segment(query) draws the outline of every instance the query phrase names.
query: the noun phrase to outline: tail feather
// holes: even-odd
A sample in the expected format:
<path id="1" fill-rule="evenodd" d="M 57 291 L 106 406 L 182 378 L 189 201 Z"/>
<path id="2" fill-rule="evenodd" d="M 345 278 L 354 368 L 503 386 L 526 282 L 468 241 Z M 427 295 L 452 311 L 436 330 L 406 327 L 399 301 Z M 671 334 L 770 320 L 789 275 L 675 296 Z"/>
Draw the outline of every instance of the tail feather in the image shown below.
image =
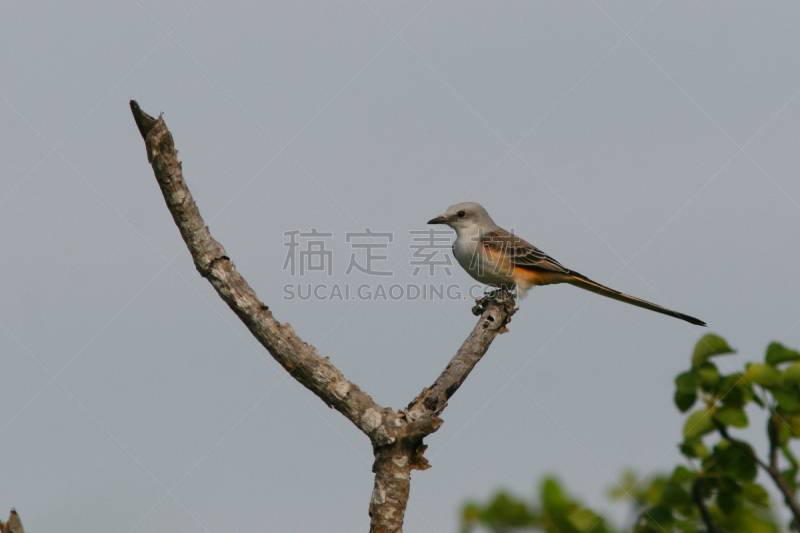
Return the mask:
<path id="1" fill-rule="evenodd" d="M 706 326 L 706 323 L 698 319 L 666 308 L 658 305 L 620 292 L 595 282 L 584 276 L 571 270 L 568 279 L 563 280 L 573 285 L 600 295 L 626 303 L 683 320 L 695 325 Z"/>

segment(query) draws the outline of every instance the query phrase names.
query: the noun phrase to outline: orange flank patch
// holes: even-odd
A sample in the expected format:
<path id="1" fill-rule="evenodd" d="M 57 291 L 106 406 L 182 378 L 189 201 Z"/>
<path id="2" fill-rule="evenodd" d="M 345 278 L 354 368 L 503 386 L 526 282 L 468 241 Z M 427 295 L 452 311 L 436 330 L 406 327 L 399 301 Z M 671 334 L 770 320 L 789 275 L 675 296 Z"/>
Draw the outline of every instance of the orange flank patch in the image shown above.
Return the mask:
<path id="1" fill-rule="evenodd" d="M 488 263 L 484 263 L 488 270 L 494 274 L 508 276 L 512 273 L 514 268 L 511 264 L 509 254 L 484 246 L 483 247 L 484 256 L 488 261 Z"/>
<path id="2" fill-rule="evenodd" d="M 515 266 L 511 262 L 509 254 L 484 246 L 483 250 L 489 257 L 491 264 L 486 266 L 486 271 L 490 272 L 498 277 L 504 278 L 518 286 L 529 287 L 564 282 L 564 274 L 538 269 Z"/>
<path id="3" fill-rule="evenodd" d="M 528 269 L 520 267 L 514 267 L 512 278 L 517 285 L 536 286 L 563 282 L 564 275 L 560 273 L 550 272 L 539 270 Z"/>

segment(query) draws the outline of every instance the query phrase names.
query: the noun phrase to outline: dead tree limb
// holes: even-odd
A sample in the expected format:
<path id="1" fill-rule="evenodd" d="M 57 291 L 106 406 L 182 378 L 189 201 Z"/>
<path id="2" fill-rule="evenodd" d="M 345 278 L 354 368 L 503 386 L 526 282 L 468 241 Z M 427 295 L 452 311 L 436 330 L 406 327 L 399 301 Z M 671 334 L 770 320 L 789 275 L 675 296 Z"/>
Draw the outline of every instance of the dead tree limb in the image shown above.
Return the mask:
<path id="1" fill-rule="evenodd" d="M 444 371 L 430 388 L 426 388 L 405 410 L 397 411 L 378 405 L 372 398 L 351 382 L 326 358 L 320 356 L 314 347 L 304 343 L 288 324 L 278 322 L 236 269 L 221 244 L 212 238 L 185 183 L 172 136 L 162 118 L 154 118 L 143 112 L 134 100 L 130 104 L 134 118 L 145 143 L 147 155 L 170 212 L 191 254 L 198 272 L 209 281 L 221 297 L 257 339 L 292 376 L 331 407 L 340 412 L 370 438 L 374 453 L 375 484 L 370 502 L 371 532 L 401 532 L 410 486 L 410 470 L 430 467 L 422 455 L 425 449 L 423 439 L 441 426 L 440 414 L 451 397 L 484 354 L 497 334 L 503 332 L 514 311 L 514 299 L 504 291 L 478 302 L 477 313 L 481 315 L 478 323 Z"/>
<path id="2" fill-rule="evenodd" d="M 24 533 L 23 527 L 20 520 L 19 516 L 13 507 L 10 512 L 9 518 L 7 522 L 0 521 L 0 533 Z"/>

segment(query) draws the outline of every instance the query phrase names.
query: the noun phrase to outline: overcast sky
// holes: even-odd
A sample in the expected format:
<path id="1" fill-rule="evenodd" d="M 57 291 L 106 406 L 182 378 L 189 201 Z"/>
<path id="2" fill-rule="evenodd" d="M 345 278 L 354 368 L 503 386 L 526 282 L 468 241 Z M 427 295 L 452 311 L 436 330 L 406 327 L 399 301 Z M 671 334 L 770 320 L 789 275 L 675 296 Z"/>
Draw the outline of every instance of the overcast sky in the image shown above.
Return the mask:
<path id="1" fill-rule="evenodd" d="M 440 373 L 475 323 L 468 298 L 410 298 L 408 286 L 456 286 L 463 297 L 473 282 L 458 266 L 415 269 L 415 251 L 447 262 L 446 247 L 414 250 L 428 221 L 459 201 L 479 201 L 494 218 L 566 265 L 604 284 L 708 321 L 708 330 L 566 286 L 536 288 L 450 403 L 441 430 L 427 439 L 432 470 L 413 473 L 407 532 L 455 532 L 459 506 L 467 498 L 484 498 L 500 485 L 528 495 L 541 475 L 555 471 L 576 494 L 619 519 L 627 509 L 606 502 L 604 492 L 626 467 L 653 473 L 675 466 L 683 418 L 672 405 L 673 377 L 687 367 L 694 343 L 709 330 L 726 337 L 741 354 L 719 361 L 727 373 L 759 357 L 770 340 L 800 347 L 800 179 L 800 4 L 787 2 L 376 2 L 5 2 L 0 9 L 0 269 L 0 513 L 15 505 L 29 532 L 366 531 L 372 479 L 369 441 L 348 422 L 291 379 L 255 341 L 196 271 L 160 195 L 127 103 L 135 98 L 150 115 L 163 112 L 183 162 L 184 175 L 212 233 L 273 312 L 382 405 L 402 408 Z M 326 270 L 291 271 L 293 251 L 328 251 Z M 298 287 L 326 287 L 308 300 L 287 296 Z M 333 290 L 362 286 L 362 295 L 331 299 Z M 309 233 L 313 228 L 327 237 L 299 237 L 293 249 L 289 232 Z M 394 284 L 404 290 L 398 299 L 377 297 Z M 358 238 L 367 228 L 390 236 Z"/>

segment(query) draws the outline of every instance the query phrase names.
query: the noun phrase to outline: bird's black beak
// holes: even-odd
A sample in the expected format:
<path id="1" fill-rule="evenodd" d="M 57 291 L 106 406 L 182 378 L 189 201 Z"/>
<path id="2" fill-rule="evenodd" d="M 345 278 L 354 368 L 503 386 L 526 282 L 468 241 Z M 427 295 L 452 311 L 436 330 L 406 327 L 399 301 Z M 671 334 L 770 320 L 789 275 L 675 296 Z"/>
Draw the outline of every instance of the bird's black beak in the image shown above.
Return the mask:
<path id="1" fill-rule="evenodd" d="M 427 222 L 429 224 L 445 224 L 447 219 L 443 216 L 439 216 L 437 217 L 432 219 Z"/>

